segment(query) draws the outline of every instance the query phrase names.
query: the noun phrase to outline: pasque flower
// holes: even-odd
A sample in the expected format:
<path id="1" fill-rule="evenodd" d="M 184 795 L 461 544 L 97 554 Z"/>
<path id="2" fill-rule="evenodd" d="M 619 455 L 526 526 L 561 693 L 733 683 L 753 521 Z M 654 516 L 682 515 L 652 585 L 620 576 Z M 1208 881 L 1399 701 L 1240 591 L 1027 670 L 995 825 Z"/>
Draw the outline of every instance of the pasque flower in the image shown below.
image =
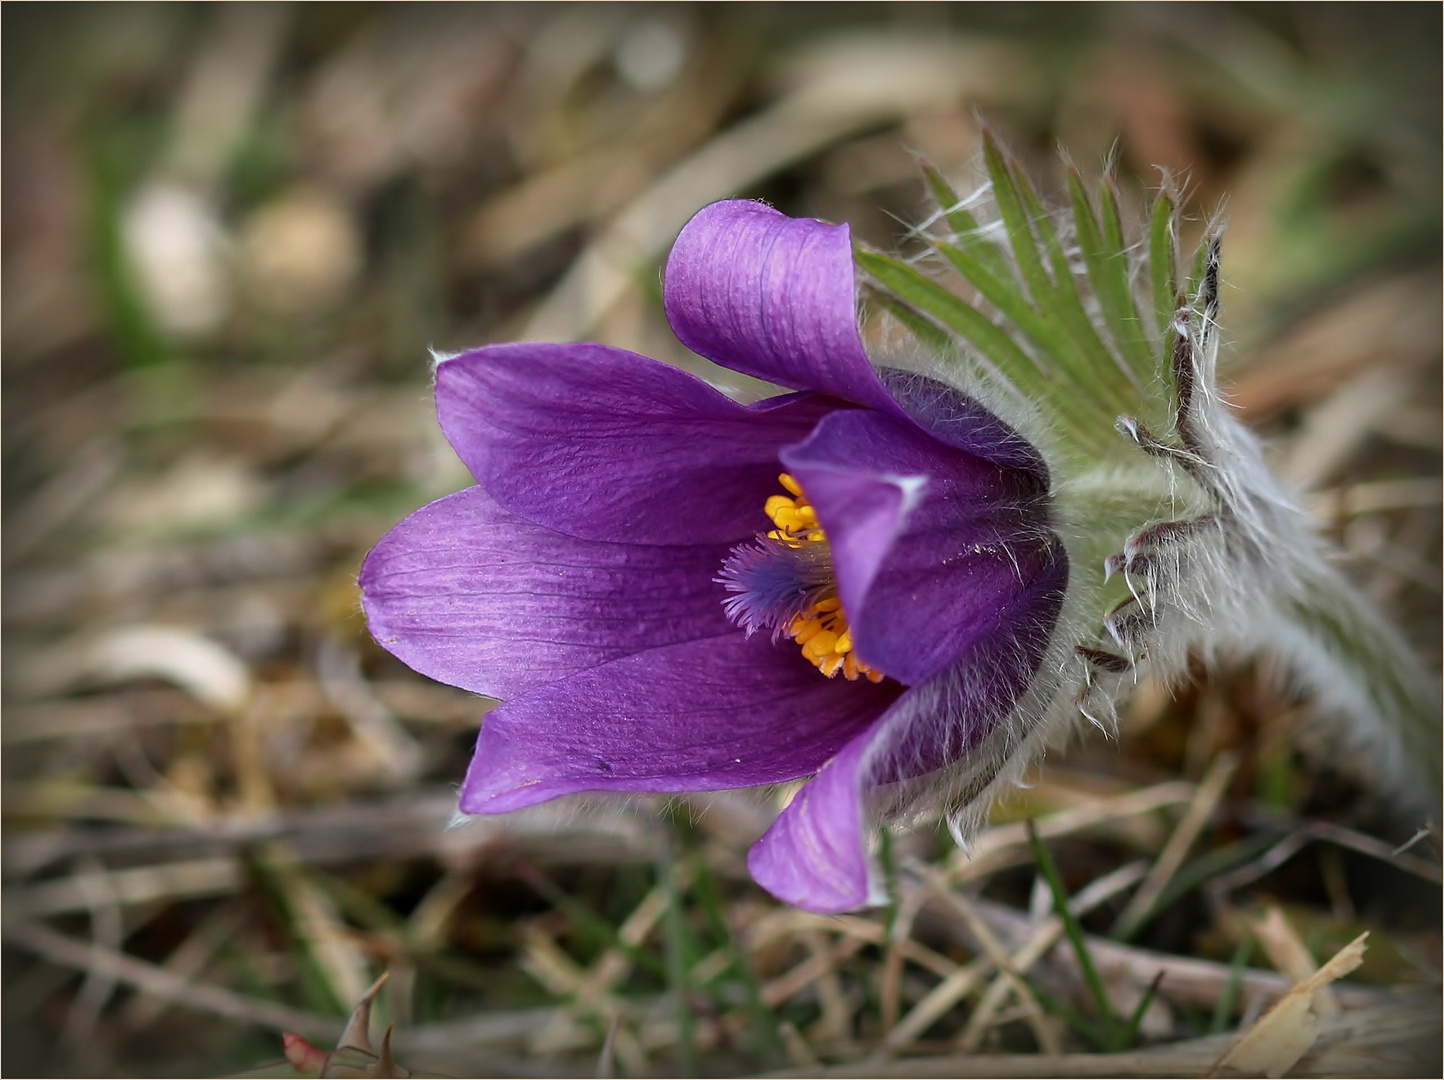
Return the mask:
<path id="1" fill-rule="evenodd" d="M 665 313 L 683 344 L 722 365 L 796 391 L 741 405 L 689 373 L 632 353 L 595 344 L 515 344 L 486 347 L 439 362 L 435 393 L 441 428 L 478 483 L 420 509 L 379 542 L 360 574 L 366 613 L 376 640 L 422 674 L 505 702 L 487 715 L 459 801 L 463 813 L 503 813 L 577 791 L 701 792 L 810 778 L 749 855 L 755 878 L 780 898 L 815 911 L 843 911 L 877 898 L 867 823 L 986 744 L 996 744 L 1047 655 L 1066 591 L 1069 562 L 1052 528 L 1049 470 L 1030 443 L 973 399 L 938 381 L 872 364 L 858 334 L 853 253 L 848 227 L 789 218 L 759 203 L 729 201 L 704 208 L 680 234 L 665 271 Z"/>

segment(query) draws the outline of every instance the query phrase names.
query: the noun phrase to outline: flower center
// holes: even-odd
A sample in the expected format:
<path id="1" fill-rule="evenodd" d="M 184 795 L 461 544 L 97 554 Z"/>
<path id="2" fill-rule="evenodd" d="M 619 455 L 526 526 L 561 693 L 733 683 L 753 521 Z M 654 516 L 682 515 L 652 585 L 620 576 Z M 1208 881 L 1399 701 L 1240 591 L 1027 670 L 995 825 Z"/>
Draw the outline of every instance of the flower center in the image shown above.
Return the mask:
<path id="1" fill-rule="evenodd" d="M 731 551 L 717 580 L 734 594 L 724 602 L 728 616 L 750 634 L 761 628 L 771 628 L 774 641 L 785 634 L 802 646 L 803 656 L 829 678 L 841 673 L 851 681 L 863 676 L 876 683 L 885 675 L 859 660 L 854 651 L 849 625 L 838 596 L 830 545 L 803 490 L 791 475 L 781 474 L 780 483 L 791 495 L 774 495 L 766 501 L 765 510 L 777 528 Z"/>

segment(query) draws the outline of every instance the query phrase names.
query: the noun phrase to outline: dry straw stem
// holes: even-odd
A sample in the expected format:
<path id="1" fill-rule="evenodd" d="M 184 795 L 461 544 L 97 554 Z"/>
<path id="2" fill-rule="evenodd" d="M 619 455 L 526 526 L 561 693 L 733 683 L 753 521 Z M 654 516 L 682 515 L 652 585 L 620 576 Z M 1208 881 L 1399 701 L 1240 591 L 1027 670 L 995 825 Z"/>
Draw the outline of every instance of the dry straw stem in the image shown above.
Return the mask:
<path id="1" fill-rule="evenodd" d="M 265 845 L 256 854 L 256 865 L 271 879 L 288 914 L 288 924 L 298 946 L 309 956 L 317 971 L 340 1006 L 363 998 L 369 978 L 366 962 L 354 936 L 345 923 L 332 899 L 282 841 Z"/>
<path id="2" fill-rule="evenodd" d="M 527 1035 L 526 1046 L 533 1055 L 545 1056 L 593 1047 L 595 1027 L 588 1020 L 596 1018 L 613 1031 L 612 1050 L 630 1074 L 646 1069 L 647 1055 L 633 1031 L 622 1022 L 630 1010 L 629 1005 L 595 980 L 595 973 L 575 963 L 555 941 L 538 926 L 530 926 L 524 932 L 524 947 L 519 966 L 557 996 L 571 999 L 570 1004 L 557 1012 L 545 1025 Z"/>
<path id="3" fill-rule="evenodd" d="M 1111 796 L 1091 798 L 1084 804 L 1036 819 L 1037 834 L 1041 840 L 1053 840 L 1092 828 L 1117 829 L 1119 824 L 1169 806 L 1190 804 L 1196 796 L 1196 785 L 1183 781 L 1170 781 L 1139 790 Z M 959 851 L 949 860 L 948 879 L 955 885 L 982 878 L 1007 867 L 1030 864 L 1033 860 L 1026 825 L 1019 822 L 989 828 L 981 833 L 967 852 Z"/>
<path id="4" fill-rule="evenodd" d="M 803 84 L 786 96 L 721 133 L 677 164 L 623 208 L 579 257 L 531 318 L 522 336 L 527 340 L 567 341 L 585 337 L 632 285 L 640 271 L 656 260 L 699 206 L 733 195 L 747 186 L 860 131 L 951 104 L 988 87 L 1010 65 L 1007 53 L 997 47 L 956 45 L 894 35 L 841 40 L 819 49 L 799 66 Z"/>
<path id="5" fill-rule="evenodd" d="M 163 970 L 182 980 L 195 981 L 235 932 L 241 929 L 246 914 L 243 906 L 235 901 L 214 908 L 195 929 L 165 960 Z M 140 989 L 126 1004 L 122 1013 L 122 1022 L 130 1031 L 138 1031 L 155 1022 L 171 1004 L 169 1000 Z"/>
<path id="6" fill-rule="evenodd" d="M 89 907 L 87 895 L 92 885 L 101 884 L 107 889 L 116 904 L 126 906 L 201 898 L 238 892 L 245 884 L 245 873 L 239 859 L 223 857 L 138 867 L 133 869 L 108 871 L 92 868 L 59 880 L 23 887 L 11 887 L 6 905 L 6 921 L 82 911 Z"/>
<path id="7" fill-rule="evenodd" d="M 61 1034 L 61 1045 L 66 1047 L 72 1067 L 78 1072 L 83 1071 L 91 1038 L 102 1011 L 111 998 L 117 986 L 117 980 L 113 972 L 92 967 L 87 970 L 80 990 L 70 1005 Z M 120 950 L 124 937 L 122 917 L 118 907 L 98 879 L 90 890 L 90 919 L 94 946 L 112 951 Z"/>
<path id="8" fill-rule="evenodd" d="M 986 954 L 946 974 L 897 1025 L 886 1024 L 885 1051 L 894 1052 L 906 1048 L 975 989 L 996 965 Z M 1099 879 L 1072 899 L 1070 906 L 1078 916 L 1085 913 L 1138 881 L 1144 873 L 1144 863 L 1133 863 Z M 1051 917 L 1037 925 L 1032 937 L 1013 951 L 1009 966 L 1019 975 L 1025 975 L 1059 940 L 1063 929 L 1061 920 Z M 996 1015 L 1012 986 L 1001 976 L 996 977 L 971 1016 L 963 1038 L 971 1044 L 998 1021 Z M 925 896 L 924 890 L 904 887 L 903 902 L 921 906 Z"/>
<path id="9" fill-rule="evenodd" d="M 1247 415 L 1256 417 L 1323 397 L 1367 371 L 1381 369 L 1412 374 L 1437 363 L 1439 331 L 1437 312 L 1440 283 L 1437 269 L 1396 273 L 1316 309 L 1233 371 L 1228 398 Z M 1437 414 L 1431 419 L 1437 437 Z"/>
<path id="10" fill-rule="evenodd" d="M 1332 521 L 1409 509 L 1437 507 L 1444 499 L 1444 477 L 1418 477 L 1364 482 L 1319 491 L 1306 498 L 1304 503 L 1314 515 L 1323 520 Z"/>
<path id="11" fill-rule="evenodd" d="M 1317 974 L 1318 966 L 1304 943 L 1277 905 L 1270 905 L 1264 917 L 1248 920 L 1248 928 L 1262 947 L 1275 968 L 1299 985 Z M 1320 1016 L 1338 1015 L 1341 1008 L 1332 990 L 1325 985 L 1316 992 L 1313 999 L 1313 1011 Z"/>
<path id="12" fill-rule="evenodd" d="M 1135 884 L 1144 875 L 1144 863 L 1128 864 L 1093 882 L 1071 899 L 1068 906 L 1075 916 L 1081 917 Z M 1000 1022 L 997 1015 L 1005 1001 L 1008 987 L 1000 974 L 992 983 L 969 1017 L 968 1024 L 958 1042 L 959 1049 L 973 1052 L 980 1046 L 988 1030 Z M 1026 975 L 1058 942 L 1065 932 L 1062 920 L 1054 915 L 1043 921 L 1023 945 L 1013 952 L 1009 968 L 1019 976 Z"/>
<path id="13" fill-rule="evenodd" d="M 608 1061 L 613 1053 L 631 1074 L 646 1070 L 646 1055 L 633 1033 L 621 1024 L 627 1004 L 612 992 L 629 975 L 634 965 L 626 950 L 640 948 L 665 914 L 671 888 L 659 885 L 650 891 L 620 926 L 617 935 L 618 945 L 607 948 L 589 969 L 579 966 L 538 926 L 526 928 L 522 967 L 555 993 L 571 1000 L 550 1025 L 531 1036 L 530 1045 L 539 1051 L 574 1046 L 580 1038 L 582 1045 L 590 1045 L 591 1033 L 585 1022 L 593 1016 L 607 1024 Z"/>
<path id="14" fill-rule="evenodd" d="M 1164 847 L 1144 882 L 1118 917 L 1113 930 L 1125 937 L 1131 936 L 1146 917 L 1183 862 L 1220 802 L 1237 767 L 1237 758 L 1226 754 L 1216 759 L 1197 789 L 1184 816 Z"/>
<path id="15" fill-rule="evenodd" d="M 1161 970 L 1165 973 L 1159 992 L 1161 998 L 1197 1009 L 1212 1009 L 1234 975 L 1227 964 L 1122 945 L 1107 938 L 1085 934 L 1085 943 L 1098 971 L 1107 984 L 1146 987 Z M 1034 930 L 1034 921 L 1024 913 L 990 901 L 975 898 L 969 905 L 996 937 L 1014 947 L 1021 945 Z M 970 950 L 979 951 L 979 943 L 951 910 L 932 895 L 917 920 L 926 933 L 940 935 Z M 1245 969 L 1238 978 L 1241 1003 L 1256 1002 L 1261 1006 L 1279 1000 L 1294 984 L 1287 976 L 1271 971 Z M 1366 1008 L 1388 1001 L 1416 1002 L 1417 998 L 1386 989 L 1343 983 L 1333 989 L 1346 1009 Z M 1081 978 L 1071 949 L 1055 946 L 1047 958 L 1074 979 Z"/>
<path id="16" fill-rule="evenodd" d="M 748 940 L 749 950 L 756 954 L 775 941 L 815 930 L 838 934 L 863 944 L 886 945 L 893 943 L 903 958 L 945 979 L 959 970 L 959 965 L 917 941 L 896 930 L 891 940 L 884 926 L 872 919 L 860 916 L 821 916 L 795 909 L 779 909 L 759 921 Z M 903 905 L 915 903 L 920 906 L 925 896 L 921 890 L 905 891 L 902 898 Z"/>
<path id="17" fill-rule="evenodd" d="M 833 946 L 822 932 L 814 930 L 802 935 L 803 942 L 820 964 L 820 971 L 814 983 L 823 1014 L 815 1026 L 815 1042 L 830 1048 L 842 1048 L 851 1043 L 851 1031 L 854 1006 L 850 1005 L 837 969 L 839 960 L 844 956 L 843 950 Z"/>
<path id="18" fill-rule="evenodd" d="M 1194 1078 L 1205 1075 L 1236 1038 L 1225 1034 L 1119 1054 L 993 1055 L 952 1054 L 884 1062 L 870 1061 L 819 1068 L 788 1070 L 764 1074 L 770 1078 L 877 1078 L 915 1080 L 984 1078 Z M 1432 1000 L 1369 1007 L 1319 1021 L 1317 1042 L 1297 1062 L 1289 1075 L 1296 1078 L 1377 1077 L 1411 1077 L 1437 1075 L 1440 1037 L 1439 1003 Z"/>
<path id="19" fill-rule="evenodd" d="M 1294 987 L 1262 1017 L 1225 1053 L 1208 1073 L 1210 1077 L 1238 1074 L 1253 1075 L 1263 1071 L 1271 1080 L 1276 1080 L 1292 1068 L 1313 1045 L 1320 1033 L 1319 1020 L 1322 1015 L 1335 1015 L 1316 1008 L 1316 995 L 1324 991 L 1330 983 L 1357 968 L 1362 963 L 1367 931 L 1342 949 L 1319 970 Z"/>
<path id="20" fill-rule="evenodd" d="M 39 955 L 53 963 L 87 972 L 93 972 L 134 987 L 172 1004 L 276 1030 L 299 1032 L 316 1038 L 334 1038 L 340 1027 L 337 1019 L 254 999 L 220 987 L 195 982 L 177 973 L 130 957 L 116 950 L 77 941 L 36 922 L 18 922 L 4 926 L 4 939 L 14 946 Z"/>
<path id="21" fill-rule="evenodd" d="M 253 816 L 237 815 L 166 830 L 137 828 L 57 830 L 7 841 L 4 860 L 9 874 L 33 874 L 58 861 L 83 855 L 152 860 L 149 865 L 106 871 L 96 869 L 30 886 L 10 886 L 6 915 L 51 915 L 87 909 L 88 874 L 106 873 L 108 889 L 121 906 L 231 894 L 245 886 L 245 869 L 237 852 L 263 841 L 286 842 L 293 858 L 305 865 L 328 865 L 366 858 L 436 856 L 448 865 L 465 866 L 499 850 L 537 865 L 644 862 L 655 858 L 655 839 L 642 817 L 614 806 L 583 816 L 568 808 L 543 807 L 504 819 L 474 820 L 455 830 L 445 828 L 454 813 L 454 794 L 421 793 L 365 804 Z M 227 854 L 187 859 L 196 850 Z"/>
<path id="22" fill-rule="evenodd" d="M 1395 848 L 1375 838 L 1327 821 L 1301 822 L 1298 828 L 1258 857 L 1230 872 L 1214 879 L 1208 886 L 1215 893 L 1225 893 L 1253 882 L 1286 862 L 1312 841 L 1324 841 L 1389 864 L 1414 876 L 1437 885 L 1444 881 L 1444 874 L 1438 864 L 1407 853 L 1405 847 Z"/>
<path id="23" fill-rule="evenodd" d="M 763 1004 L 770 1008 L 774 1008 L 811 987 L 833 970 L 836 963 L 846 959 L 860 951 L 868 942 L 860 937 L 848 937 L 832 948 L 812 953 L 808 958 L 778 977 L 764 984 L 760 994 Z"/>
<path id="24" fill-rule="evenodd" d="M 1371 369 L 1348 381 L 1313 409 L 1291 441 L 1287 453 L 1275 467 L 1280 477 L 1300 491 L 1311 490 L 1334 474 L 1340 466 L 1355 457 L 1364 441 L 1378 430 L 1405 404 L 1413 390 L 1409 382 L 1397 373 Z"/>
<path id="25" fill-rule="evenodd" d="M 989 960 L 997 969 L 1022 1008 L 1039 1046 L 1045 1054 L 1057 1054 L 1060 1049 L 1057 1035 L 1051 1025 L 1051 1021 L 1024 980 L 1011 966 L 1008 954 L 975 909 L 973 902 L 966 900 L 952 889 L 944 875 L 928 866 L 916 863 L 911 866 L 919 875 L 930 892 L 962 920 Z"/>

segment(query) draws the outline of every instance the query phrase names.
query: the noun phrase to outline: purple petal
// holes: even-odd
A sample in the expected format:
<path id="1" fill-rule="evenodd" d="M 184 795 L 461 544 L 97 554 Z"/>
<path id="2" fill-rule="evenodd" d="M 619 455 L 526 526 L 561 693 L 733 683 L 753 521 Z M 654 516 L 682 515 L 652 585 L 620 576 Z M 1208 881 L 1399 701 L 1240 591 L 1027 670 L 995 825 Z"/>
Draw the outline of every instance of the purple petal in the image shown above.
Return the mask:
<path id="1" fill-rule="evenodd" d="M 864 819 L 858 780 L 859 768 L 871 742 L 868 732 L 857 737 L 811 781 L 803 787 L 765 835 L 748 851 L 747 864 L 754 879 L 780 900 L 806 910 L 827 914 L 846 912 L 866 905 L 872 899 L 871 880 L 874 876 L 867 857 Z"/>
<path id="2" fill-rule="evenodd" d="M 671 327 L 686 347 L 729 368 L 792 388 L 819 391 L 854 403 L 901 414 L 865 354 L 857 327 L 855 274 L 849 226 L 788 217 L 758 202 L 727 201 L 712 204 L 697 213 L 679 235 L 668 262 L 664 282 L 664 304 Z"/>
<path id="3" fill-rule="evenodd" d="M 912 424 L 873 413 L 854 411 L 829 415 L 806 441 L 783 452 L 782 459 L 805 489 L 830 540 L 840 596 L 859 658 L 906 684 L 917 685 L 952 664 L 1055 557 L 1056 542 L 1046 527 L 1046 502 L 1032 473 L 1002 468 L 937 441 Z"/>
<path id="4" fill-rule="evenodd" d="M 774 645 L 761 635 L 749 638 L 740 633 L 653 649 L 561 679 L 512 700 L 487 715 L 462 793 L 461 808 L 466 813 L 499 813 L 580 791 L 685 791 L 714 790 L 785 781 L 810 774 L 886 710 L 901 691 L 896 683 L 852 683 L 824 678 L 794 648 Z"/>
<path id="5" fill-rule="evenodd" d="M 945 384 L 918 374 L 885 368 L 881 374 L 887 388 L 910 418 L 941 441 L 1004 468 L 1021 470 L 1033 474 L 1041 491 L 1049 488 L 1049 472 L 1041 454 L 1028 440 L 974 399 Z"/>
<path id="6" fill-rule="evenodd" d="M 786 903 L 821 913 L 838 913 L 877 902 L 881 889 L 866 847 L 866 810 L 882 786 L 919 778 L 957 763 L 998 730 L 1037 673 L 1058 616 L 1067 576 L 1066 562 L 1061 556 L 1043 570 L 949 669 L 903 695 L 878 722 L 856 737 L 805 786 L 748 854 L 748 866 L 756 881 Z"/>
<path id="7" fill-rule="evenodd" d="M 726 546 L 666 547 L 589 542 L 558 534 L 506 512 L 478 487 L 436 501 L 409 516 L 380 541 L 363 564 L 360 581 L 367 620 L 377 641 L 417 671 L 447 683 L 494 697 L 509 697 L 589 667 L 662 645 L 711 637 L 733 630 L 722 607 L 727 592 L 712 580 L 728 550 Z"/>
<path id="8" fill-rule="evenodd" d="M 592 344 L 520 344 L 482 348 L 439 364 L 436 391 L 438 414 L 446 436 L 481 485 L 504 508 L 556 531 L 587 539 L 646 544 L 710 544 L 745 539 L 768 527 L 762 505 L 777 489 L 778 448 L 806 436 L 821 416 L 842 404 L 834 400 L 790 395 L 749 407 L 734 402 L 693 375 L 635 354 Z"/>
<path id="9" fill-rule="evenodd" d="M 995 619 L 948 668 L 903 696 L 876 730 L 873 750 L 866 764 L 866 783 L 870 787 L 912 780 L 957 763 L 992 736 L 1037 675 L 1057 623 L 1068 578 L 1068 563 L 1059 545 L 1055 555 L 1023 589 L 998 611 Z"/>

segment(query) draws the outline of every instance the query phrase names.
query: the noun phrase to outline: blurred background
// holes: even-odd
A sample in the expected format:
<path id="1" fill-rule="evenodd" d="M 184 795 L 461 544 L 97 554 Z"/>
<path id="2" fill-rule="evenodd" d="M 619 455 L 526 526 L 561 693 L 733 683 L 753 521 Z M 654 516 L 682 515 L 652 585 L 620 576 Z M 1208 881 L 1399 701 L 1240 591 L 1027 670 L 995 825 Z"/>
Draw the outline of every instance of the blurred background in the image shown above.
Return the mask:
<path id="1" fill-rule="evenodd" d="M 1174 692 L 1142 686 L 1116 739 L 1085 738 L 998 812 L 970 862 L 928 827 L 895 841 L 917 887 L 880 912 L 830 921 L 783 910 L 748 881 L 740 859 L 777 805 L 761 795 L 552 808 L 446 831 L 485 702 L 414 675 L 368 640 L 354 579 L 368 547 L 412 508 L 470 482 L 433 422 L 427 352 L 522 338 L 590 338 L 710 372 L 671 337 L 661 313 L 659 271 L 675 232 L 705 202 L 737 194 L 852 226 L 861 241 L 897 250 L 928 212 L 917 167 L 925 159 L 967 184 L 985 118 L 1055 196 L 1063 147 L 1088 175 L 1111 163 L 1139 206 L 1167 168 L 1183 182 L 1194 227 L 1223 209 L 1227 380 L 1234 400 L 1340 547 L 1341 559 L 1436 671 L 1440 663 L 1440 8 L 1422 4 L 32 4 L 3 10 L 4 1072 L 15 1075 L 197 1075 L 264 1069 L 280 1061 L 282 1030 L 331 1046 L 344 1016 L 379 972 L 392 972 L 378 1003 L 404 1065 L 453 1075 L 718 1075 L 959 1050 L 1087 1052 L 1060 1003 L 1089 1007 L 1067 947 L 1039 952 L 1033 974 L 1055 1004 L 1032 1016 L 987 971 L 987 933 L 1013 948 L 1048 904 L 1018 821 L 1036 816 L 1071 891 L 1099 884 L 1085 920 L 1125 1015 L 1160 964 L 1195 964 L 1165 981 L 1141 1028 L 1148 1045 L 1233 1029 L 1286 987 L 1290 940 L 1322 960 L 1365 927 L 1374 934 L 1345 1006 L 1414 1000 L 1440 984 L 1437 835 L 1391 857 L 1410 831 L 1382 813 L 1380 793 L 1307 729 L 1309 707 L 1270 666 L 1241 659 Z"/>

